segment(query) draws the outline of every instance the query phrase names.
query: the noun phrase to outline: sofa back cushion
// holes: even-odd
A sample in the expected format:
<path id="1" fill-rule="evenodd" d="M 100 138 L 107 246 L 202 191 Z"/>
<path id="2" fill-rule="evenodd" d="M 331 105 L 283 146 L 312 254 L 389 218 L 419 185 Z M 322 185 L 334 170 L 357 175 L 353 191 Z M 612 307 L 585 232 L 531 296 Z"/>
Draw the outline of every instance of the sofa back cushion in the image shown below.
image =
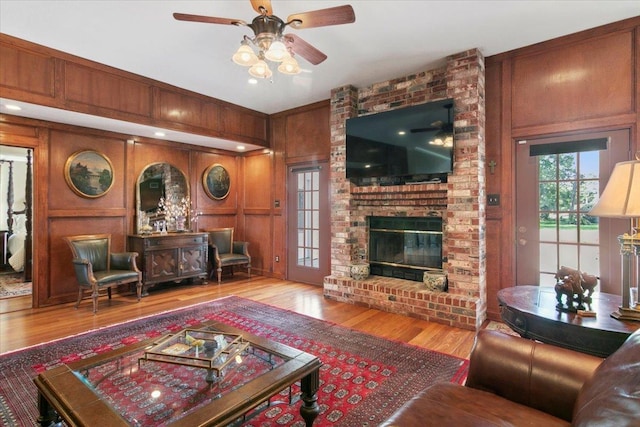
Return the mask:
<path id="1" fill-rule="evenodd" d="M 466 386 L 490 392 L 517 403 L 542 411 L 571 423 L 575 402 L 583 384 L 593 373 L 603 359 L 562 348 L 489 330 L 480 330 L 477 336 L 475 345 L 470 358 L 470 366 Z"/>
<path id="2" fill-rule="evenodd" d="M 572 426 L 614 426 L 619 427 L 640 425 L 640 328 L 630 336 L 620 348 L 606 359 L 596 370 L 592 378 L 584 384 L 578 396 L 574 411 Z"/>

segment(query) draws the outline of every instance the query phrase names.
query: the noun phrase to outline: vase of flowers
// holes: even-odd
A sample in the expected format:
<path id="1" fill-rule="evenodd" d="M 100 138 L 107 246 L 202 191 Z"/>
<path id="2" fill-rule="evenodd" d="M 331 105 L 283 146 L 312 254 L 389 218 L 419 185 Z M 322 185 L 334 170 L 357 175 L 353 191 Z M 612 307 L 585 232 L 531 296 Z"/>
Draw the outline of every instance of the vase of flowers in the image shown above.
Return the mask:
<path id="1" fill-rule="evenodd" d="M 187 196 L 178 201 L 177 198 L 160 198 L 158 205 L 158 213 L 165 216 L 165 220 L 168 224 L 168 228 L 172 231 L 181 232 L 188 231 L 186 226 L 187 218 L 190 218 L 191 222 L 195 221 L 199 213 L 194 211 L 191 207 L 191 202 L 189 197 Z"/>

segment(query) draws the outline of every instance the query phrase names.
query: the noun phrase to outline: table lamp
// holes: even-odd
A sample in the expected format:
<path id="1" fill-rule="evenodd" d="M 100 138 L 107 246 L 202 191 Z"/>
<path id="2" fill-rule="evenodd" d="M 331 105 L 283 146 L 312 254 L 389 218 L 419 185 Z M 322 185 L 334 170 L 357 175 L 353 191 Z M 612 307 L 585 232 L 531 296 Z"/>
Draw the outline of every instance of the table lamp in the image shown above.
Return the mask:
<path id="1" fill-rule="evenodd" d="M 640 237 L 638 233 L 640 213 L 640 155 L 636 155 L 636 160 L 617 163 L 606 186 L 597 203 L 589 213 L 594 216 L 613 218 L 622 218 L 631 220 L 631 233 L 618 236 L 622 263 L 622 305 L 611 316 L 620 320 L 635 320 L 640 321 L 640 304 L 637 303 L 638 277 L 634 280 L 633 258 L 636 258 L 635 275 L 640 276 L 639 271 Z M 635 301 L 630 303 L 630 292 L 631 287 L 635 288 Z"/>

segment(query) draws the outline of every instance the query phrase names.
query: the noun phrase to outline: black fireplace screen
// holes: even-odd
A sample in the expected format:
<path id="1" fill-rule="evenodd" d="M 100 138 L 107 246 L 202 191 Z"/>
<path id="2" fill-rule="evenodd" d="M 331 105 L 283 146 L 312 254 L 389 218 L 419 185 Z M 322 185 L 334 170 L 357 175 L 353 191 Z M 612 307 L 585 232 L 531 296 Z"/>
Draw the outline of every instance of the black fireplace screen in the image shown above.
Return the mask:
<path id="1" fill-rule="evenodd" d="M 369 259 L 372 274 L 410 279 L 411 280 L 422 280 L 422 273 L 427 270 L 442 270 L 442 218 L 435 217 L 423 218 L 381 217 L 369 217 Z"/>

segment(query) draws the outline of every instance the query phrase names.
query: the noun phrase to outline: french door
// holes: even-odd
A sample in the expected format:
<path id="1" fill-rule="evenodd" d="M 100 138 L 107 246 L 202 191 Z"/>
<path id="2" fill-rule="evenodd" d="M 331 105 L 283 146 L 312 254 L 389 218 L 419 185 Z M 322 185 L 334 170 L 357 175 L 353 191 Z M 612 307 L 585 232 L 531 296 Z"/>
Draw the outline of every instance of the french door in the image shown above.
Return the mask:
<path id="1" fill-rule="evenodd" d="M 628 160 L 630 155 L 630 134 L 627 129 L 568 137 L 542 138 L 516 142 L 516 276 L 518 285 L 553 286 L 556 281 L 554 276 L 560 266 L 572 267 L 600 277 L 600 290 L 604 292 L 620 293 L 620 258 L 617 237 L 630 227 L 627 221 L 592 217 L 589 213 L 605 186 L 615 163 Z"/>
<path id="2" fill-rule="evenodd" d="M 328 200 L 328 180 L 329 174 L 327 161 L 306 165 L 299 165 L 289 168 L 288 177 L 287 264 L 287 279 L 295 281 L 321 285 L 325 276 L 330 275 L 330 226 Z"/>

